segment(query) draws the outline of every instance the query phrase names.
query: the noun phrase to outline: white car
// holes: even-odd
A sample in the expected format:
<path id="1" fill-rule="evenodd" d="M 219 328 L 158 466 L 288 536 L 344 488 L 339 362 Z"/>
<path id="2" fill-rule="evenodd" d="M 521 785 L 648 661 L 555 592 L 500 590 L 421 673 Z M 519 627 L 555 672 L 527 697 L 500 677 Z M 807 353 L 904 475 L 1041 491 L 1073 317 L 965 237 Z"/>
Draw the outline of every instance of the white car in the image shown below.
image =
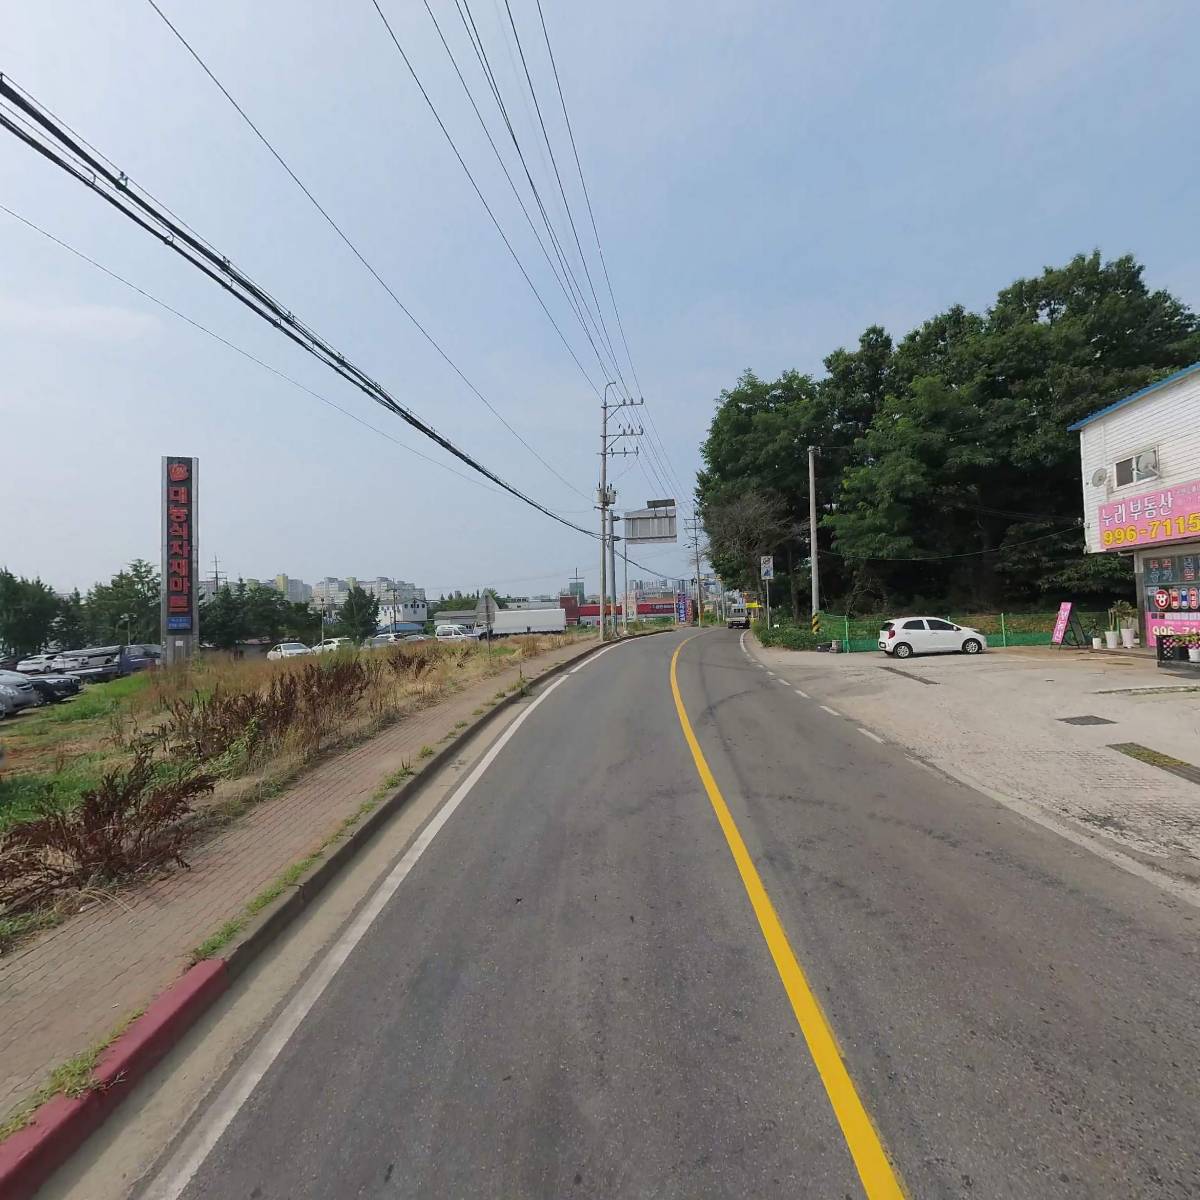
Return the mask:
<path id="1" fill-rule="evenodd" d="M 917 653 L 945 653 L 960 652 L 972 655 L 987 649 L 986 636 L 973 628 L 960 626 L 940 618 L 922 616 L 918 617 L 899 617 L 885 622 L 879 633 L 878 647 L 887 654 L 903 659 Z"/>
<path id="2" fill-rule="evenodd" d="M 37 674 L 48 673 L 52 671 L 52 662 L 58 657 L 57 653 L 47 653 L 30 656 L 21 660 L 16 664 L 16 669 L 19 673 L 28 674 Z"/>
<path id="3" fill-rule="evenodd" d="M 435 639 L 440 642 L 453 642 L 478 641 L 478 635 L 463 625 L 452 624 L 438 625 L 435 630 Z"/>
<path id="4" fill-rule="evenodd" d="M 353 639 L 346 637 L 326 638 L 312 647 L 311 652 L 315 654 L 334 652 L 345 649 L 353 649 L 355 645 Z"/>
<path id="5" fill-rule="evenodd" d="M 312 653 L 309 647 L 300 642 L 288 642 L 278 644 L 268 651 L 267 658 L 271 660 L 278 660 Z"/>
<path id="6" fill-rule="evenodd" d="M 405 640 L 405 635 L 394 633 L 381 633 L 373 636 L 362 643 L 362 649 L 372 649 L 394 644 L 399 644 Z"/>

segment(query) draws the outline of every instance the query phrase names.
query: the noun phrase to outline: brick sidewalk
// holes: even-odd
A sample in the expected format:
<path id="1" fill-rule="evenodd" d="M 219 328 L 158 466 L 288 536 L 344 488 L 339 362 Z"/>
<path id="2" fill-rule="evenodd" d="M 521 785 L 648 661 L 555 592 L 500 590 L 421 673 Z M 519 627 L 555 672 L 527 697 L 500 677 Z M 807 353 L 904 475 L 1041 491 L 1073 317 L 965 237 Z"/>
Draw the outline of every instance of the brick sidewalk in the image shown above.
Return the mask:
<path id="1" fill-rule="evenodd" d="M 179 871 L 85 911 L 0 961 L 0 1118 L 40 1084 L 53 1067 L 103 1038 L 121 1018 L 143 1005 L 179 975 L 188 964 L 189 951 L 216 930 L 292 863 L 306 856 L 377 790 L 382 781 L 406 762 L 416 766 L 421 746 L 434 746 L 495 693 L 516 683 L 523 667 L 526 679 L 535 679 L 551 667 L 587 652 L 594 644 L 591 640 L 552 650 L 470 685 L 441 703 L 407 717 L 357 747 L 321 763 L 280 796 L 255 806 L 240 821 L 191 851 L 189 871 Z"/>

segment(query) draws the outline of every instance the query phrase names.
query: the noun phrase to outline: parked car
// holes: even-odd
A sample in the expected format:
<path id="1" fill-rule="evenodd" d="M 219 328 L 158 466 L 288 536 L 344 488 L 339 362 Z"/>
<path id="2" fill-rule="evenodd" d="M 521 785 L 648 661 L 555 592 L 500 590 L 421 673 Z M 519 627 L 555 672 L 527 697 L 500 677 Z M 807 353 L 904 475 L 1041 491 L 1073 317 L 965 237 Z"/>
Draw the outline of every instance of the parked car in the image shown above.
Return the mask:
<path id="1" fill-rule="evenodd" d="M 446 624 L 435 627 L 435 639 L 439 642 L 455 642 L 474 641 L 478 640 L 478 635 L 464 625 L 454 624 Z"/>
<path id="2" fill-rule="evenodd" d="M 365 640 L 362 644 L 362 649 L 371 649 L 399 643 L 405 640 L 405 636 L 395 633 L 381 633 L 373 636 Z"/>
<path id="3" fill-rule="evenodd" d="M 743 603 L 732 603 L 728 609 L 727 622 L 727 629 L 750 629 L 749 611 Z"/>
<path id="4" fill-rule="evenodd" d="M 76 675 L 85 681 L 107 681 L 157 666 L 161 659 L 161 647 L 151 644 L 129 644 L 64 651 L 54 657 L 50 667 L 54 672 Z"/>
<path id="5" fill-rule="evenodd" d="M 78 676 L 66 674 L 47 674 L 29 679 L 39 698 L 39 702 L 45 704 L 59 702 L 77 695 L 82 688 L 82 681 Z"/>
<path id="6" fill-rule="evenodd" d="M 354 640 L 348 637 L 336 637 L 324 639 L 311 647 L 311 652 L 316 654 L 354 648 Z"/>
<path id="7" fill-rule="evenodd" d="M 305 644 L 298 642 L 286 642 L 275 645 L 268 652 L 266 657 L 270 660 L 277 660 L 310 654 L 312 650 Z"/>
<path id="8" fill-rule="evenodd" d="M 0 684 L 6 687 L 13 695 L 10 697 L 12 712 L 37 705 L 40 701 L 38 696 L 29 677 L 25 675 L 14 671 L 5 670 L 0 672 Z"/>
<path id="9" fill-rule="evenodd" d="M 56 653 L 44 653 L 27 657 L 17 662 L 15 666 L 16 671 L 26 674 L 39 674 L 51 671 L 53 661 L 57 657 Z"/>
<path id="10" fill-rule="evenodd" d="M 421 642 L 430 640 L 429 636 L 423 633 L 413 633 L 411 634 L 403 635 L 401 639 L 404 643 Z"/>
<path id="11" fill-rule="evenodd" d="M 16 689 L 0 682 L 0 720 L 8 717 L 19 711 L 24 706 L 20 704 Z"/>
<path id="12" fill-rule="evenodd" d="M 985 635 L 970 627 L 963 627 L 937 617 L 899 617 L 885 622 L 879 633 L 879 648 L 886 653 L 902 659 L 917 653 L 942 653 L 961 652 L 967 654 L 976 654 L 988 648 Z"/>

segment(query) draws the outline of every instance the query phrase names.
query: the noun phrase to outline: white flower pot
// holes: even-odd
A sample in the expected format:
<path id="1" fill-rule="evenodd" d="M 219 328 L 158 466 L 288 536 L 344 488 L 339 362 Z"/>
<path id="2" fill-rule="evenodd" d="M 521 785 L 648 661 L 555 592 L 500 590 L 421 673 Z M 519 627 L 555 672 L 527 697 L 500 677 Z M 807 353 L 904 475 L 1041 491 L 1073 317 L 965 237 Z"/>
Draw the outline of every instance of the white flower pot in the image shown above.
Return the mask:
<path id="1" fill-rule="evenodd" d="M 1189 647 L 1188 652 L 1188 658 L 1191 663 L 1200 663 L 1200 647 Z"/>
<path id="2" fill-rule="evenodd" d="M 1119 646 L 1120 635 L 1118 630 L 1106 630 L 1104 633 L 1106 648 L 1110 650 L 1116 650 Z"/>
<path id="3" fill-rule="evenodd" d="M 1098 650 L 1102 649 L 1104 644 L 1103 639 L 1099 636 L 1095 636 L 1091 638 L 1093 649 Z"/>
<path id="4" fill-rule="evenodd" d="M 1122 646 L 1127 649 L 1134 648 L 1136 632 L 1134 628 L 1123 627 L 1120 631 Z"/>

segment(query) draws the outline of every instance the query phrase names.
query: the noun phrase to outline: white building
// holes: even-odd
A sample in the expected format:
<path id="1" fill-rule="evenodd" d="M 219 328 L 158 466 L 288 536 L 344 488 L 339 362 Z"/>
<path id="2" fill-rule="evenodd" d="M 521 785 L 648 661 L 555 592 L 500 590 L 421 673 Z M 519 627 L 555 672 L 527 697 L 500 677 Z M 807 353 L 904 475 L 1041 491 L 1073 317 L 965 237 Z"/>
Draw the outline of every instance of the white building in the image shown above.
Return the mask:
<path id="1" fill-rule="evenodd" d="M 1085 533 L 1088 552 L 1127 554 L 1134 558 L 1139 612 L 1143 614 L 1147 644 L 1154 645 L 1162 633 L 1200 633 L 1200 362 L 1093 413 L 1070 427 L 1080 433 Z"/>
<path id="2" fill-rule="evenodd" d="M 428 618 L 427 602 L 423 599 L 391 602 L 389 597 L 388 602 L 380 604 L 377 621 L 379 628 L 386 628 L 398 625 L 424 625 Z"/>

